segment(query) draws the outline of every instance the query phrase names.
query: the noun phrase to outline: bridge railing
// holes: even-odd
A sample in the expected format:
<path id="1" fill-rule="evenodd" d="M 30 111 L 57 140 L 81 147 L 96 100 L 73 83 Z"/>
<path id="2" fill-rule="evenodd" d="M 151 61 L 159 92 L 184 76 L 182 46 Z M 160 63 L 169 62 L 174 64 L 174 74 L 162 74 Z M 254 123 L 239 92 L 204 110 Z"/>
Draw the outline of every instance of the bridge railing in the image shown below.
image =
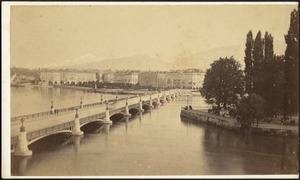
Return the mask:
<path id="1" fill-rule="evenodd" d="M 49 115 L 51 114 L 51 110 L 43 112 L 42 112 L 26 115 L 25 115 L 14 117 L 11 118 L 11 122 L 13 122 L 21 119 L 22 118 L 26 118 L 26 119 L 39 117 Z M 107 100 L 102 103 L 100 102 L 92 103 L 88 104 L 84 104 L 83 107 L 90 107 L 99 105 L 103 104 L 107 102 L 112 102 L 125 100 L 126 98 L 125 96 L 124 98 L 114 99 Z M 72 111 L 75 110 L 77 106 L 73 106 L 65 108 L 57 109 L 59 113 L 62 112 Z M 132 99 L 140 96 L 137 95 L 136 96 L 132 96 L 128 97 L 128 99 Z M 152 94 L 157 94 L 155 93 L 149 93 Z M 152 98 L 154 99 L 157 97 Z"/>
<path id="2" fill-rule="evenodd" d="M 69 122 L 62 123 L 57 125 L 51 126 L 50 127 L 34 131 L 28 132 L 27 133 L 27 139 L 30 141 L 39 137 L 45 136 L 49 134 L 53 134 L 53 132 L 55 132 L 63 130 L 74 126 L 74 121 L 67 121 Z M 18 143 L 18 136 L 15 136 L 11 138 L 11 144 L 13 145 Z"/>
<path id="3" fill-rule="evenodd" d="M 49 111 L 37 113 L 26 115 L 14 117 L 11 118 L 12 123 L 14 121 L 20 120 L 22 118 L 27 118 L 25 119 L 32 118 L 48 115 L 52 113 L 51 112 L 49 109 Z"/>
<path id="4" fill-rule="evenodd" d="M 87 122 L 91 122 L 89 121 L 94 120 L 96 119 L 105 117 L 106 114 L 104 113 L 106 112 L 102 113 L 90 116 L 84 118 L 80 118 L 80 123 L 83 124 Z"/>

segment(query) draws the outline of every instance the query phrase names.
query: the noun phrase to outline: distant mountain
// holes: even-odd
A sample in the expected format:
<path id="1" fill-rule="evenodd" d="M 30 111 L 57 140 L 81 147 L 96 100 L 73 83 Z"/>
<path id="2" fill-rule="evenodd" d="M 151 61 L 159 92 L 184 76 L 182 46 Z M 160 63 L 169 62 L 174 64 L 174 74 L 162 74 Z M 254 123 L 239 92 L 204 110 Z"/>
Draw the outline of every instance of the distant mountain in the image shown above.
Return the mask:
<path id="1" fill-rule="evenodd" d="M 58 65 L 57 66 L 69 67 L 83 64 L 90 63 L 98 61 L 102 60 L 101 59 L 92 54 L 88 53 L 85 54 L 77 58 L 69 59 L 65 61 Z"/>
<path id="2" fill-rule="evenodd" d="M 211 49 L 206 51 L 193 54 L 189 56 L 178 59 L 171 63 L 166 62 L 146 55 L 138 55 L 126 57 L 103 59 L 97 57 L 93 55 L 88 53 L 78 58 L 70 59 L 55 67 L 60 67 L 74 69 L 96 69 L 127 70 L 150 70 L 157 71 L 155 70 L 163 71 L 185 69 L 195 68 L 204 70 L 210 68 L 210 64 L 217 60 L 221 57 L 228 57 L 232 56 L 239 62 L 244 69 L 245 44 L 240 44 L 242 45 L 237 45 L 221 47 Z M 287 45 L 283 42 L 274 41 L 274 53 L 278 55 L 283 55 Z"/>
<path id="3" fill-rule="evenodd" d="M 172 62 L 172 69 L 181 69 L 192 68 L 190 67 L 206 70 L 204 69 L 210 68 L 210 64 L 217 60 L 221 57 L 228 57 L 233 56 L 241 65 L 243 69 L 244 67 L 244 60 L 245 52 L 244 54 L 245 46 L 246 45 L 233 45 L 235 46 L 230 46 L 214 48 L 203 52 L 197 53 L 187 57 L 181 59 L 177 59 L 173 64 Z M 286 46 L 287 45 L 283 42 L 274 41 L 274 53 L 278 55 L 283 55 L 285 50 Z"/>
<path id="4" fill-rule="evenodd" d="M 78 64 L 77 65 L 65 66 L 65 68 L 80 69 L 102 69 L 123 70 L 169 70 L 170 68 L 170 64 L 161 60 L 156 59 L 146 55 L 138 55 L 134 56 L 118 58 L 112 58 L 94 61 L 95 62 L 90 62 Z"/>

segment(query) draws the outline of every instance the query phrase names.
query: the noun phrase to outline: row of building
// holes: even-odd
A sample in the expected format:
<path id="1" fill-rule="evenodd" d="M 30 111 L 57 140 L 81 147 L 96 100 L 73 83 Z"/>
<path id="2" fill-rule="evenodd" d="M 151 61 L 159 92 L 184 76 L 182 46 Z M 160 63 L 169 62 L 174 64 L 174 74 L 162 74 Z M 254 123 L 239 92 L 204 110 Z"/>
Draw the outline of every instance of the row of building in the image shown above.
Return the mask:
<path id="1" fill-rule="evenodd" d="M 147 71 L 127 71 L 95 72 L 77 72 L 55 71 L 49 71 L 41 72 L 40 77 L 42 83 L 69 83 L 73 82 L 76 84 L 79 82 L 97 81 L 101 82 L 114 83 L 138 84 L 141 86 L 166 88 L 167 87 L 179 88 L 190 89 L 199 89 L 203 83 L 204 77 L 204 73 L 196 69 L 188 69 L 190 70 L 166 71 L 161 72 Z"/>

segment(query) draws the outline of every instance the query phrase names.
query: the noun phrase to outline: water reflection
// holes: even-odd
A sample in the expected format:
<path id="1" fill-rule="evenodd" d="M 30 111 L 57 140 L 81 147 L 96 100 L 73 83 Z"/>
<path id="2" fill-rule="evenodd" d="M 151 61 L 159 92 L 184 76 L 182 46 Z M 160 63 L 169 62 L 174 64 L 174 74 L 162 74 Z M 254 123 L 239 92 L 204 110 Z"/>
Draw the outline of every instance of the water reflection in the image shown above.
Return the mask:
<path id="1" fill-rule="evenodd" d="M 129 121 L 129 117 L 125 116 L 127 117 L 124 117 L 125 125 L 125 135 L 127 136 L 128 127 Z"/>
<path id="2" fill-rule="evenodd" d="M 72 139 L 71 137 L 74 147 L 75 152 L 77 155 L 80 151 L 80 147 L 82 136 L 72 136 Z"/>
<path id="3" fill-rule="evenodd" d="M 32 159 L 32 156 L 29 156 L 25 157 L 12 157 L 12 161 L 15 163 L 12 163 L 12 175 L 20 175 L 20 176 L 25 174 L 30 160 Z"/>
<path id="4" fill-rule="evenodd" d="M 199 127 L 204 128 L 204 134 L 203 139 L 200 139 L 202 146 L 206 152 L 205 160 L 209 165 L 215 169 L 212 169 L 220 174 L 286 174 L 297 173 L 297 169 L 298 149 L 294 146 L 296 143 L 296 139 L 290 138 L 291 139 L 284 138 L 281 144 L 281 137 L 260 136 L 253 134 L 248 137 L 249 139 L 248 143 L 245 143 L 246 139 L 242 133 L 232 132 L 221 128 L 206 124 L 193 122 L 185 118 L 181 118 L 183 123 L 187 128 L 187 134 L 190 125 L 192 124 Z M 221 162 L 215 162 L 220 160 L 226 162 L 223 167 Z"/>
<path id="5" fill-rule="evenodd" d="M 142 121 L 142 118 L 143 112 L 138 112 L 138 114 L 140 125 Z"/>

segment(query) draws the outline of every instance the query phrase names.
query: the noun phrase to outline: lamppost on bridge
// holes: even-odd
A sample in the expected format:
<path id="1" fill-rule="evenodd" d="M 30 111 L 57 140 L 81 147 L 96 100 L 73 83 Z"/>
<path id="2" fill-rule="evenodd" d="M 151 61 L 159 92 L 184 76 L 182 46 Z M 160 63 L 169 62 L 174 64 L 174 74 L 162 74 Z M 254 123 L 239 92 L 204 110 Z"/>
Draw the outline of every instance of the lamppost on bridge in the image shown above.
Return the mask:
<path id="1" fill-rule="evenodd" d="M 25 132 L 25 129 L 24 124 L 25 118 L 23 116 L 20 121 L 21 121 L 22 124 L 20 128 L 20 132 Z"/>
<path id="2" fill-rule="evenodd" d="M 103 95 L 101 93 L 101 104 L 103 104 Z"/>
<path id="3" fill-rule="evenodd" d="M 82 98 L 81 96 L 80 107 L 81 109 L 83 107 L 82 102 Z"/>
<path id="4" fill-rule="evenodd" d="M 76 111 L 75 118 L 78 118 L 79 117 L 78 113 L 78 109 L 80 108 L 76 107 L 75 109 Z"/>
<path id="5" fill-rule="evenodd" d="M 116 92 L 116 101 L 118 101 L 118 97 Z"/>

